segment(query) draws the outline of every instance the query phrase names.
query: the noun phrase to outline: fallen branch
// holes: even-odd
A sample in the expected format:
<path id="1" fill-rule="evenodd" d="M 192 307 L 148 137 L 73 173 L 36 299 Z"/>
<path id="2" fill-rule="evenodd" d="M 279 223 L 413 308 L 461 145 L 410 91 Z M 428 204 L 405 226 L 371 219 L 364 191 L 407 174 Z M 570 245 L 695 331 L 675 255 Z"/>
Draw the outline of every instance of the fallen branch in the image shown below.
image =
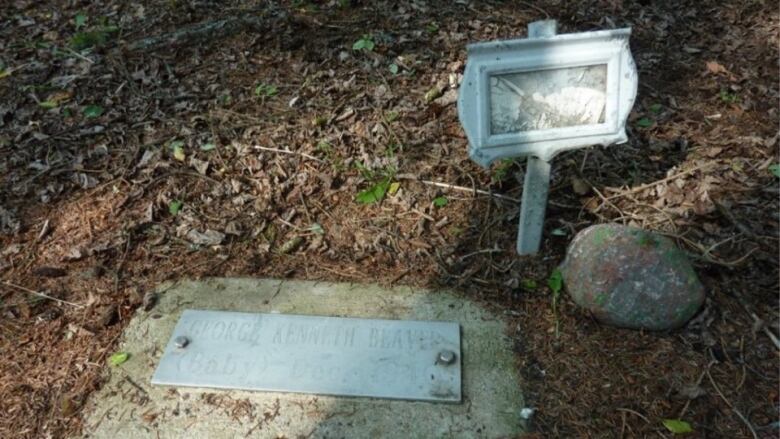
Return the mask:
<path id="1" fill-rule="evenodd" d="M 164 47 L 192 45 L 229 37 L 245 30 L 252 30 L 256 31 L 267 30 L 272 26 L 274 20 L 287 18 L 286 14 L 280 9 L 272 7 L 260 11 L 253 15 L 248 12 L 241 15 L 203 22 L 188 26 L 182 27 L 172 32 L 164 34 L 140 39 L 130 43 L 126 46 L 129 51 L 153 51 Z"/>
<path id="2" fill-rule="evenodd" d="M 78 308 L 82 308 L 85 306 L 71 302 L 70 302 L 53 297 L 40 292 L 29 289 L 25 287 L 21 286 L 6 281 L 2 281 L 5 285 L 30 294 L 46 299 L 51 300 L 63 304 L 69 305 Z"/>

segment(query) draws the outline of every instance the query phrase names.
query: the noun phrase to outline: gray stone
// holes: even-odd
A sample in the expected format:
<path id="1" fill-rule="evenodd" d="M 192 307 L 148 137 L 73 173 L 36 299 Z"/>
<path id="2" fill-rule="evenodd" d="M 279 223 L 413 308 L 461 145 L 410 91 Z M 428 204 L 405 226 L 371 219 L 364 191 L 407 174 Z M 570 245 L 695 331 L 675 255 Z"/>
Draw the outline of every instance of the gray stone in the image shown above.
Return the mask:
<path id="1" fill-rule="evenodd" d="M 159 288 L 159 304 L 149 311 L 139 310 L 129 324 L 116 351 L 130 352 L 130 360 L 117 367 L 106 367 L 107 382 L 86 404 L 83 433 L 85 437 L 116 438 L 158 437 L 163 438 L 198 437 L 219 438 L 250 437 L 288 438 L 397 437 L 426 438 L 432 437 L 493 438 L 518 436 L 523 433 L 525 421 L 520 414 L 524 406 L 511 338 L 506 335 L 509 328 L 504 320 L 477 304 L 446 292 L 421 290 L 408 287 L 384 288 L 373 285 L 337 284 L 318 282 L 242 279 L 210 279 L 166 284 Z M 320 315 L 346 317 L 455 321 L 461 324 L 463 379 L 463 403 L 438 403 L 280 393 L 151 386 L 149 381 L 174 327 L 184 309 L 194 309 Z"/>
<path id="2" fill-rule="evenodd" d="M 588 310 L 601 322 L 616 326 L 636 329 L 665 330 L 682 326 L 695 314 L 704 301 L 705 295 L 704 289 L 686 256 L 669 238 L 643 230 L 615 224 L 603 224 L 590 227 L 580 232 L 571 243 L 561 269 L 566 289 L 577 304 Z"/>

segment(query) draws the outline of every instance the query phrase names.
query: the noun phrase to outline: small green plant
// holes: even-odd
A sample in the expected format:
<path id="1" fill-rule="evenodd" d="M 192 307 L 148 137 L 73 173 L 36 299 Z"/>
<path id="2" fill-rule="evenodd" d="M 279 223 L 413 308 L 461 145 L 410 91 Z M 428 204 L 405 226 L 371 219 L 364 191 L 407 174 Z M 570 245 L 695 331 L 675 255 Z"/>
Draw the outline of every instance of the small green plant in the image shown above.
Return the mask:
<path id="1" fill-rule="evenodd" d="M 85 26 L 88 16 L 83 13 L 78 13 L 74 18 L 75 27 L 76 31 Z"/>
<path id="2" fill-rule="evenodd" d="M 374 170 L 370 169 L 360 162 L 356 162 L 354 166 L 360 173 L 362 177 L 371 182 L 371 186 L 357 194 L 356 201 L 362 204 L 371 204 L 379 202 L 383 200 L 390 190 L 392 181 L 396 173 L 395 167 L 388 166 L 379 170 Z"/>
<path id="3" fill-rule="evenodd" d="M 364 190 L 358 193 L 355 200 L 362 204 L 373 204 L 382 201 L 387 193 L 391 182 L 389 177 L 385 177 L 375 183 L 367 189 Z"/>
<path id="4" fill-rule="evenodd" d="M 184 145 L 185 145 L 184 141 L 179 140 L 175 140 L 170 142 L 169 147 L 171 151 L 174 158 L 179 161 L 184 161 L 186 158 L 186 154 L 184 149 Z"/>
<path id="5" fill-rule="evenodd" d="M 557 338 L 559 331 L 558 304 L 563 284 L 562 274 L 559 268 L 555 268 L 548 279 L 547 283 L 552 293 L 552 307 L 553 313 L 555 320 L 555 332 Z"/>
<path id="6" fill-rule="evenodd" d="M 391 63 L 388 68 L 390 72 L 394 75 L 397 75 L 399 72 L 399 66 L 395 63 Z"/>
<path id="7" fill-rule="evenodd" d="M 430 22 L 426 27 L 426 31 L 431 34 L 438 32 L 439 28 L 438 24 L 434 22 Z"/>
<path id="8" fill-rule="evenodd" d="M 172 216 L 176 216 L 179 212 L 183 206 L 183 202 L 179 200 L 175 200 L 170 202 L 168 208 L 169 208 L 169 212 Z"/>
<path id="9" fill-rule="evenodd" d="M 520 280 L 520 285 L 524 290 L 531 291 L 535 290 L 537 287 L 537 283 L 534 279 L 525 278 Z"/>
<path id="10" fill-rule="evenodd" d="M 662 109 L 662 105 L 658 103 L 657 103 L 650 105 L 649 109 L 652 113 L 656 114 L 660 113 Z"/>
<path id="11" fill-rule="evenodd" d="M 258 85 L 254 89 L 255 96 L 262 97 L 270 97 L 274 96 L 278 93 L 278 89 L 276 86 L 262 83 Z"/>
<path id="12" fill-rule="evenodd" d="M 637 119 L 636 125 L 641 128 L 647 128 L 653 125 L 654 124 L 653 120 L 647 117 L 643 117 L 638 120 Z"/>
<path id="13" fill-rule="evenodd" d="M 113 33 L 118 32 L 119 28 L 116 26 L 105 25 L 88 31 L 78 32 L 72 37 L 70 42 L 71 48 L 77 51 L 83 50 L 105 44 Z"/>
<path id="14" fill-rule="evenodd" d="M 368 34 L 364 34 L 361 38 L 354 42 L 352 48 L 355 51 L 365 51 L 369 52 L 374 50 L 375 44 L 372 37 Z"/>
<path id="15" fill-rule="evenodd" d="M 495 168 L 492 175 L 492 180 L 495 182 L 500 182 L 504 181 L 508 178 L 511 169 L 514 164 L 514 159 L 502 159 Z"/>
<path id="16" fill-rule="evenodd" d="M 732 104 L 738 101 L 738 95 L 735 93 L 731 93 L 726 90 L 721 90 L 719 94 L 719 99 L 720 97 L 721 101 L 727 104 Z"/>
<path id="17" fill-rule="evenodd" d="M 773 164 L 768 167 L 769 171 L 776 177 L 780 178 L 780 164 Z"/>
<path id="18" fill-rule="evenodd" d="M 434 198 L 432 202 L 435 207 L 439 207 L 439 208 L 443 207 L 447 205 L 449 201 L 445 196 L 441 196 Z"/>
<path id="19" fill-rule="evenodd" d="M 82 112 L 85 117 L 88 118 L 96 118 L 102 115 L 104 111 L 103 108 L 97 105 L 89 105 L 84 108 Z"/>

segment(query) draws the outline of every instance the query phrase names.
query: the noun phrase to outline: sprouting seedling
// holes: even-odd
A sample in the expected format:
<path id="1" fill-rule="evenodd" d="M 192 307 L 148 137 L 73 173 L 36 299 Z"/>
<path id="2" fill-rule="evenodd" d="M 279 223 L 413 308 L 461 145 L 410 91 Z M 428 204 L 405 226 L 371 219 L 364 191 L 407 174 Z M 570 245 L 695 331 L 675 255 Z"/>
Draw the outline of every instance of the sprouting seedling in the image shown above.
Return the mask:
<path id="1" fill-rule="evenodd" d="M 370 35 L 365 34 L 353 44 L 352 49 L 355 51 L 372 51 L 375 46 L 373 39 Z"/>

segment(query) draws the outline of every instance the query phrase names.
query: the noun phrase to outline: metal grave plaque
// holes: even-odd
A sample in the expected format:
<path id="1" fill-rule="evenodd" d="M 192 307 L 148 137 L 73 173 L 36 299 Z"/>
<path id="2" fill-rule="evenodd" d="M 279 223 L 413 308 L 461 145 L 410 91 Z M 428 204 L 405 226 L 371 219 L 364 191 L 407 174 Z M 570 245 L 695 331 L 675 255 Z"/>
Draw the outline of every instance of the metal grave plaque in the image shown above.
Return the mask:
<path id="1" fill-rule="evenodd" d="M 460 326 L 455 322 L 407 321 L 211 311 L 185 310 L 175 328 L 152 379 L 152 384 L 164 385 L 288 392 L 432 401 L 459 402 L 461 398 L 461 369 Z"/>

